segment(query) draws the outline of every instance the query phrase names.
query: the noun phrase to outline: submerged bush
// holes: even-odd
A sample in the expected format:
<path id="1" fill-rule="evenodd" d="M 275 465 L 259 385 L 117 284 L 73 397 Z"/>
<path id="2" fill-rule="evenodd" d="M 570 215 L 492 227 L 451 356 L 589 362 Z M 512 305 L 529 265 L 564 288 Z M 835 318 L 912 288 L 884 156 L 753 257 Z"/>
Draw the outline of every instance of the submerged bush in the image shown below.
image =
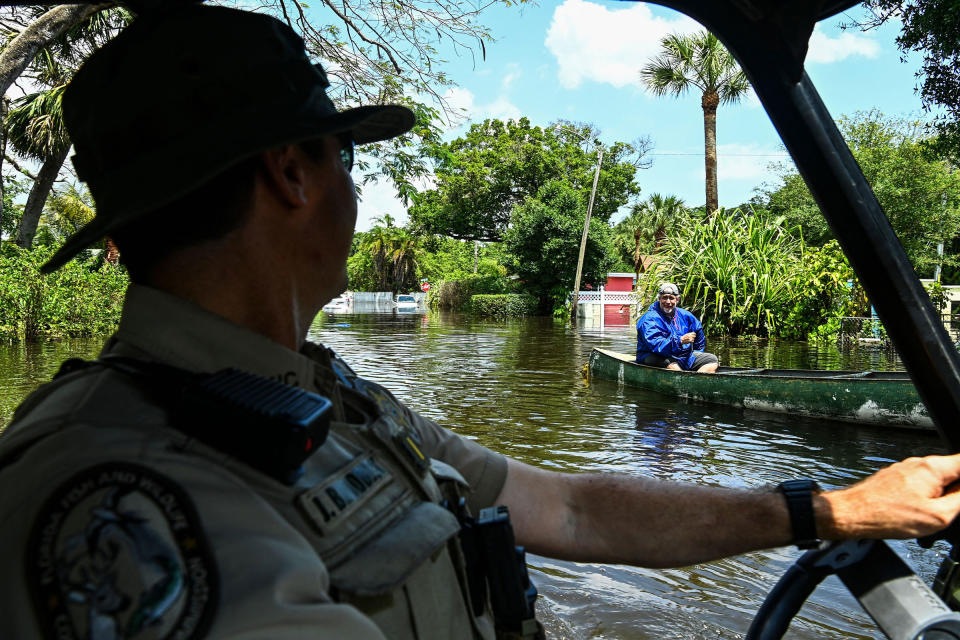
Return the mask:
<path id="1" fill-rule="evenodd" d="M 53 253 L 52 248 L 40 247 L 33 250 L 24 250 L 10 243 L 5 243 L 0 254 L 0 339 L 10 342 L 33 341 L 43 338 L 87 337 L 112 332 L 117 326 L 128 281 L 125 269 L 92 259 L 87 261 L 72 260 L 52 274 L 42 275 L 39 268 Z"/>
<path id="2" fill-rule="evenodd" d="M 503 294 L 501 295 L 475 295 L 470 298 L 470 307 L 472 312 L 477 315 L 502 318 L 509 317 L 516 317 L 535 314 L 538 306 L 537 298 L 529 294 Z"/>
<path id="3" fill-rule="evenodd" d="M 477 274 L 463 277 L 458 279 L 442 280 L 434 285 L 429 293 L 428 304 L 431 308 L 438 309 L 464 310 L 468 307 L 473 296 L 484 294 L 502 294 L 508 291 L 508 281 L 504 275 Z"/>

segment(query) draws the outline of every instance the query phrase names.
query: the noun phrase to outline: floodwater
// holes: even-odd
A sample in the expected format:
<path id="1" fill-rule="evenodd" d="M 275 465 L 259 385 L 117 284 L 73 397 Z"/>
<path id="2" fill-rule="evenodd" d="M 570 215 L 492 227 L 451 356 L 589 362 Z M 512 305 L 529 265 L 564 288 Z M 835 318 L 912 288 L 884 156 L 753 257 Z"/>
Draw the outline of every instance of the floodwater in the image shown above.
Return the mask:
<path id="1" fill-rule="evenodd" d="M 900 457 L 944 452 L 935 435 L 813 420 L 687 402 L 602 381 L 587 381 L 581 371 L 593 346 L 632 353 L 636 342 L 632 327 L 575 328 L 549 318 L 530 318 L 501 322 L 476 320 L 460 314 L 393 313 L 321 315 L 313 325 L 310 338 L 334 348 L 358 373 L 385 385 L 414 409 L 465 436 L 531 465 L 566 472 L 614 472 L 711 485 L 758 487 L 797 477 L 811 477 L 827 488 L 848 484 Z M 531 576 L 540 588 L 539 613 L 550 638 L 665 639 L 740 639 L 767 592 L 800 552 L 783 548 L 682 569 L 661 570 L 561 561 L 528 555 Z M 831 345 L 743 340 L 708 344 L 726 365 L 833 369 L 902 369 L 892 353 L 865 345 L 840 351 Z M 0 424 L 5 423 L 20 397 L 54 372 L 60 360 L 70 356 L 93 357 L 100 340 L 0 348 Z M 882 637 L 837 579 L 830 579 L 819 588 L 791 626 L 788 638 L 818 639 Z M 929 582 L 946 548 L 923 551 L 912 541 L 892 545 Z"/>

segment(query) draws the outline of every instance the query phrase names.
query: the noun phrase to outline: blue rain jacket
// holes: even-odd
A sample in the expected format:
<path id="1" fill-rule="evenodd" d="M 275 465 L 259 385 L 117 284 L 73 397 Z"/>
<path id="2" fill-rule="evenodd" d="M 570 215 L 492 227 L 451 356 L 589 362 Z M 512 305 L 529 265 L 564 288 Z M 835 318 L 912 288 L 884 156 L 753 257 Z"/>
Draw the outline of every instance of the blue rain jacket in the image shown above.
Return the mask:
<path id="1" fill-rule="evenodd" d="M 653 353 L 663 356 L 670 356 L 676 359 L 683 370 L 690 370 L 694 360 L 694 351 L 704 351 L 706 341 L 701 322 L 692 313 L 676 306 L 672 320 L 660 310 L 659 302 L 655 301 L 637 323 L 637 362 L 648 354 Z M 680 340 L 683 335 L 690 332 L 696 332 L 697 336 L 693 344 L 681 344 Z"/>

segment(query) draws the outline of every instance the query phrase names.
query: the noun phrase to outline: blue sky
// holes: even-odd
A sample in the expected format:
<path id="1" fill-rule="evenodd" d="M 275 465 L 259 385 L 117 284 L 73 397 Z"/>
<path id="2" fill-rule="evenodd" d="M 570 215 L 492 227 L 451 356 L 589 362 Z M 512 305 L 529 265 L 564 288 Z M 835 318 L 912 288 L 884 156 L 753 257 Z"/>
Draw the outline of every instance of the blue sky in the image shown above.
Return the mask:
<path id="1" fill-rule="evenodd" d="M 699 94 L 691 93 L 679 99 L 651 97 L 640 84 L 638 69 L 658 52 L 660 38 L 670 33 L 695 31 L 702 27 L 681 14 L 645 3 L 606 1 L 567 0 L 538 6 L 494 7 L 481 15 L 481 21 L 490 26 L 495 42 L 486 45 L 486 59 L 450 56 L 446 69 L 458 86 L 446 92 L 449 103 L 463 112 L 464 120 L 449 125 L 447 138 L 458 137 L 470 124 L 488 118 L 515 118 L 524 116 L 541 127 L 558 119 L 592 123 L 600 128 L 604 143 L 649 136 L 654 143 L 651 168 L 637 172 L 642 199 L 653 193 L 677 195 L 693 206 L 704 203 L 703 122 Z M 867 32 L 840 29 L 841 23 L 862 12 L 858 7 L 818 25 L 812 38 L 806 68 L 834 117 L 877 108 L 888 116 L 926 118 L 914 89 L 919 56 L 911 56 L 904 64 L 894 42 L 900 24 L 892 24 Z M 737 105 L 719 107 L 717 122 L 719 200 L 722 206 L 734 206 L 748 200 L 760 184 L 776 180 L 769 163 L 788 161 L 779 138 L 755 95 Z M 372 218 L 388 213 L 404 222 L 407 215 L 388 185 L 365 186 L 357 230 L 369 229 Z"/>

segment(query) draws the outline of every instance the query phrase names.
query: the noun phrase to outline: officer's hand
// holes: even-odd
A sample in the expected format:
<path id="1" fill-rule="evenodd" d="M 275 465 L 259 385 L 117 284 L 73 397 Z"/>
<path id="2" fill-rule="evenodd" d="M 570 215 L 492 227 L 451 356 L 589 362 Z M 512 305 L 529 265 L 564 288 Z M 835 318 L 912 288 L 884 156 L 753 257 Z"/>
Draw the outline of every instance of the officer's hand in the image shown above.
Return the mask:
<path id="1" fill-rule="evenodd" d="M 814 497 L 818 531 L 821 537 L 829 539 L 858 538 L 910 538 L 932 534 L 948 526 L 960 511 L 960 454 L 948 456 L 929 456 L 922 458 L 910 458 L 885 468 L 854 485 L 840 490 L 823 493 Z"/>
<path id="2" fill-rule="evenodd" d="M 681 337 L 681 344 L 692 344 L 696 339 L 697 334 L 694 332 L 688 332 Z"/>

